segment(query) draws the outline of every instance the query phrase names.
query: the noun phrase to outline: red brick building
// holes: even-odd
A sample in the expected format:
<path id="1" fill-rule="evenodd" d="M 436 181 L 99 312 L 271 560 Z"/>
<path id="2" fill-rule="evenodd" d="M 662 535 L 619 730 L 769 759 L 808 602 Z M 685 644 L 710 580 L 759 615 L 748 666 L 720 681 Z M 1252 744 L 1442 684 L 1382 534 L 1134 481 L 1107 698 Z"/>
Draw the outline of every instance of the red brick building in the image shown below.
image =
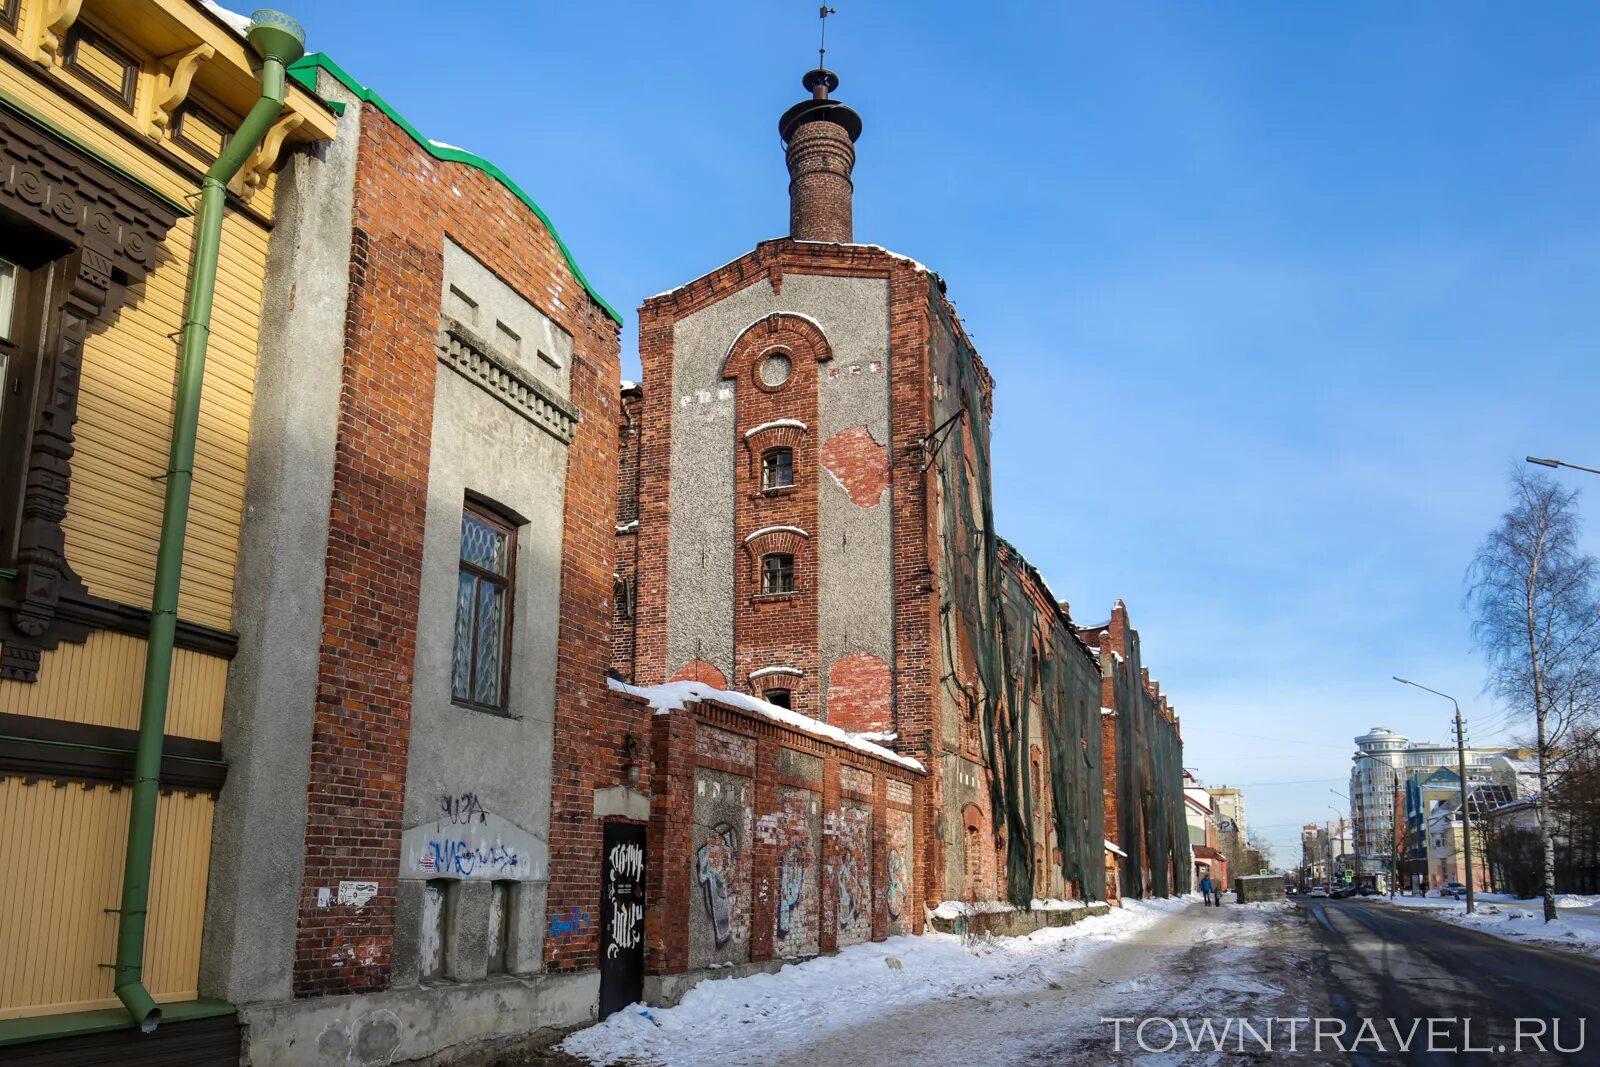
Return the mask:
<path id="1" fill-rule="evenodd" d="M 603 818 L 626 806 L 630 716 L 606 686 L 611 661 L 619 318 L 590 287 L 548 220 L 525 192 L 485 159 L 429 140 L 325 56 L 308 56 L 293 73 L 338 109 L 338 138 L 323 152 L 297 154 L 285 168 L 271 250 L 238 592 L 241 650 L 230 677 L 223 746 L 233 770 L 219 799 L 201 992 L 239 1005 L 249 1064 L 336 1064 L 453 1057 L 593 1020 L 597 1006 Z"/>
<path id="2" fill-rule="evenodd" d="M 621 399 L 613 667 L 619 677 L 648 690 L 689 682 L 815 719 L 913 758 L 926 770 L 913 827 L 919 903 L 1002 899 L 1026 908 L 1034 897 L 1105 898 L 1107 842 L 1102 813 L 1102 667 L 1040 575 L 995 531 L 988 450 L 995 387 L 935 273 L 909 258 L 855 240 L 851 175 L 861 118 L 833 97 L 838 77 L 819 69 L 803 79 L 811 95 L 779 120 L 790 174 L 790 236 L 769 240 L 712 272 L 646 301 L 640 310 L 641 384 L 625 383 Z M 656 790 L 651 826 L 653 862 L 685 863 L 685 845 L 665 833 L 673 793 Z M 651 968 L 665 973 L 697 966 L 652 939 Z M 681 907 L 663 902 L 660 932 L 681 920 Z M 657 730 L 656 775 L 667 758 Z M 715 920 L 690 908 L 690 926 Z"/>

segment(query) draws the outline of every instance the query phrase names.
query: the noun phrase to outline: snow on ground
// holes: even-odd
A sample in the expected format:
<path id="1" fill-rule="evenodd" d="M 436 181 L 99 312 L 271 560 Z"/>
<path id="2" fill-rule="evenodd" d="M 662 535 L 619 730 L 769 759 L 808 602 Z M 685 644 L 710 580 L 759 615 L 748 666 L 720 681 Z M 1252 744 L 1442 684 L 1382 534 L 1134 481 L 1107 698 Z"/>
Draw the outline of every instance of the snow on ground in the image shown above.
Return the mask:
<path id="1" fill-rule="evenodd" d="M 1466 914 L 1465 901 L 1450 898 L 1405 896 L 1366 898 L 1387 905 L 1428 910 L 1434 918 L 1479 930 L 1505 939 L 1557 945 L 1600 954 L 1600 896 L 1565 894 L 1557 896 L 1558 918 L 1554 922 L 1544 923 L 1541 899 L 1518 899 L 1504 894 L 1476 893 L 1477 914 Z"/>
<path id="2" fill-rule="evenodd" d="M 573 1035 L 562 1046 L 563 1051 L 599 1064 L 625 1060 L 669 1064 L 746 1062 L 752 1039 L 765 1053 L 815 1040 L 822 1035 L 937 1000 L 1062 987 L 1084 971 L 1098 953 L 1188 908 L 1192 900 L 1129 901 L 1124 908 L 1068 926 L 1043 929 L 1025 937 L 974 940 L 932 932 L 919 937 L 906 936 L 844 948 L 838 954 L 788 966 L 776 973 L 701 982 L 674 1008 L 629 1007 L 601 1024 Z"/>
<path id="3" fill-rule="evenodd" d="M 970 1067 L 974 1064 L 1141 1063 L 1136 1050 L 1114 1048 L 1112 1018 L 1164 1015 L 1294 1018 L 1326 1012 L 1312 966 L 1313 947 L 1297 910 L 1277 905 L 1205 907 L 1194 897 L 1138 903 L 1065 927 L 1042 930 L 1026 937 L 973 939 L 937 933 L 857 946 L 767 975 L 702 982 L 675 1009 L 645 1009 L 637 1005 L 567 1039 L 560 1051 L 590 1062 L 677 1067 L 805 1064 L 832 1067 L 876 1067 L 904 1062 L 911 1049 L 921 1067 Z M 1169 1065 L 1214 1064 L 1215 1052 L 1161 1057 Z"/>

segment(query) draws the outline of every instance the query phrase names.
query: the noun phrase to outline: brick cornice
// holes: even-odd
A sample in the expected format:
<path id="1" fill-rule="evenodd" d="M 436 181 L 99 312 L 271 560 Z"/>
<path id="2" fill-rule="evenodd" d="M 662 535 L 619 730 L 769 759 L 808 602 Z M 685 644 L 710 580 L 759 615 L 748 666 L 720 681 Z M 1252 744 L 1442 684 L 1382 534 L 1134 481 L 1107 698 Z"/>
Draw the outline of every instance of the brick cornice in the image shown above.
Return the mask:
<path id="1" fill-rule="evenodd" d="M 715 303 L 730 293 L 764 280 L 780 291 L 785 274 L 888 278 L 897 273 L 914 274 L 920 270 L 913 261 L 876 246 L 795 241 L 786 237 L 762 242 L 752 250 L 709 273 L 665 293 L 647 299 L 640 307 L 640 316 L 663 315 L 673 321 Z"/>

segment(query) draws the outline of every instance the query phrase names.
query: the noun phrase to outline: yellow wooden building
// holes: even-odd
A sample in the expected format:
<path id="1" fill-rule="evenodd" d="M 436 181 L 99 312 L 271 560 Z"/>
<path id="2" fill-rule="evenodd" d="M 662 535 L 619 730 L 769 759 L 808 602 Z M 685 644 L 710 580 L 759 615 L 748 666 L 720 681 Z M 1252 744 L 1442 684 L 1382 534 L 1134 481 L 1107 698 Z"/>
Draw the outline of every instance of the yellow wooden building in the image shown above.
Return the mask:
<path id="1" fill-rule="evenodd" d="M 0 1059 L 42 1037 L 127 1027 L 112 978 L 135 749 L 178 382 L 180 341 L 193 265 L 201 181 L 261 94 L 262 62 L 247 42 L 242 19 L 198 0 L 0 0 L 0 736 L 0 810 L 14 860 L 0 879 Z M 332 138 L 337 118 L 323 102 L 291 82 L 280 113 L 227 187 L 192 477 L 146 928 L 143 981 L 168 1022 L 227 1011 L 198 1000 L 198 972 L 215 796 L 225 773 L 220 748 L 224 687 L 234 645 L 233 597 L 267 249 L 273 222 L 275 169 L 286 147 Z"/>

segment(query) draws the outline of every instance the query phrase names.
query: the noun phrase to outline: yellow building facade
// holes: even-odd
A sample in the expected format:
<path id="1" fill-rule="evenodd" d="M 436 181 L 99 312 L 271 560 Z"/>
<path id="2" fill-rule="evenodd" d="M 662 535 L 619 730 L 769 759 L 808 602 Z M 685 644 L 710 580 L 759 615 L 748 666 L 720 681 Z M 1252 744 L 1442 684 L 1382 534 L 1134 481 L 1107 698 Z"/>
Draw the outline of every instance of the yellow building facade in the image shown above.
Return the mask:
<path id="1" fill-rule="evenodd" d="M 34 859 L 0 880 L 0 1044 L 50 1032 L 44 1018 L 99 1011 L 115 1026 L 112 973 L 133 761 L 183 322 L 201 177 L 258 97 L 257 66 L 236 18 L 195 0 L 0 0 L 0 694 L 0 813 L 16 847 Z M 220 743 L 225 684 L 234 645 L 233 588 L 242 514 L 267 248 L 273 222 L 275 168 L 286 147 L 332 138 L 337 118 L 317 97 L 291 85 L 284 111 L 229 188 L 204 381 L 182 576 L 144 964 L 144 984 L 163 1005 L 196 1001 L 214 803 L 225 772 Z"/>

